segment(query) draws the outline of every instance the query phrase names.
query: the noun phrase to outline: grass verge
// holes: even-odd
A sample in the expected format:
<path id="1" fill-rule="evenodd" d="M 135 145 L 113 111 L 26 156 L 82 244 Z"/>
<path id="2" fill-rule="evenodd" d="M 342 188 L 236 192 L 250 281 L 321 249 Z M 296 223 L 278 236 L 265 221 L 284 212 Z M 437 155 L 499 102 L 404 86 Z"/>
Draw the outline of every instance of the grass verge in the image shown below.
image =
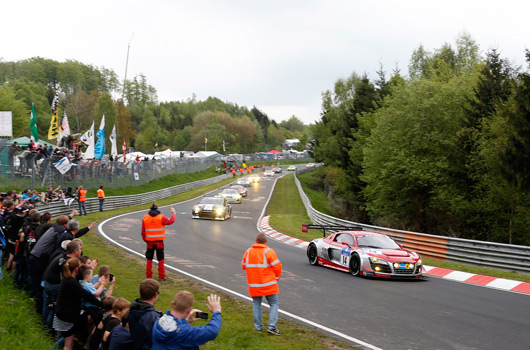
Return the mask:
<path id="1" fill-rule="evenodd" d="M 278 181 L 269 205 L 266 210 L 267 215 L 271 215 L 269 224 L 277 231 L 292 237 L 308 241 L 322 236 L 322 232 L 315 230 L 309 230 L 314 232 L 305 233 L 301 232 L 301 224 L 311 223 L 307 216 L 305 208 L 300 198 L 293 176 L 289 175 Z M 530 282 L 530 275 L 526 275 L 513 272 L 492 269 L 426 258 L 422 258 L 426 265 L 476 274 L 527 282 Z M 325 211 L 327 206 L 322 198 L 327 198 L 324 193 L 309 188 L 307 184 L 313 182 L 311 178 L 316 172 L 309 172 L 298 176 L 304 190 L 312 202 L 314 208 L 329 215 L 333 215 Z M 319 202 L 318 206 L 314 204 Z"/>
<path id="2" fill-rule="evenodd" d="M 271 336 L 264 332 L 255 332 L 252 322 L 252 307 L 249 302 L 240 300 L 219 291 L 212 290 L 200 283 L 170 272 L 170 280 L 161 283 L 160 297 L 155 307 L 163 313 L 167 310 L 176 292 L 180 290 L 187 290 L 193 293 L 195 297 L 194 307 L 206 310 L 207 295 L 214 293 L 222 295 L 223 323 L 220 334 L 216 340 L 201 347 L 205 349 L 351 349 L 351 347 L 300 325 L 283 319 L 279 320 L 278 327 L 282 333 L 281 337 Z M 2 282 L 0 321 L 0 349 L 15 348 L 11 345 L 17 344 L 16 348 L 27 349 L 44 349 L 51 348 L 52 341 L 41 328 L 38 316 L 32 310 L 32 303 L 26 294 L 18 290 L 8 281 L 11 276 L 7 274 Z M 127 253 L 105 241 L 102 237 L 89 233 L 83 237 L 85 255 L 100 259 L 100 264 L 109 265 L 116 279 L 114 295 L 131 301 L 138 297 L 138 287 L 145 275 L 145 260 Z M 166 205 L 194 198 L 231 182 L 231 178 L 216 184 L 196 189 L 157 201 L 158 205 Z M 78 218 L 83 227 L 94 221 L 101 221 L 107 218 L 132 211 L 146 209 L 145 204 L 131 207 L 90 214 L 87 216 Z M 14 318 L 25 322 L 11 327 Z M 203 325 L 206 321 L 199 321 L 194 325 Z M 24 305 L 25 309 L 19 311 Z"/>

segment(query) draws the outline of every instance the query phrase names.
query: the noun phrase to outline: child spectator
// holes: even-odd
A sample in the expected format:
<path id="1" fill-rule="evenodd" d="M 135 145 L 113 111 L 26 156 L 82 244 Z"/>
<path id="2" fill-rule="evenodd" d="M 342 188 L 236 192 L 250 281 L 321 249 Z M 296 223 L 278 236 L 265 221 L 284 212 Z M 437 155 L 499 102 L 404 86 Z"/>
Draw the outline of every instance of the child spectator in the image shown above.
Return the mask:
<path id="1" fill-rule="evenodd" d="M 113 304 L 113 312 L 111 316 L 107 318 L 107 322 L 106 322 L 103 336 L 102 347 L 103 350 L 109 350 L 109 335 L 113 329 L 117 326 L 121 324 L 121 320 L 123 316 L 127 315 L 129 312 L 131 303 L 127 300 L 123 298 L 117 298 Z"/>
<path id="2" fill-rule="evenodd" d="M 98 288 L 95 288 L 91 282 L 93 271 L 91 267 L 86 265 L 80 267 L 79 275 L 80 277 L 80 283 L 83 287 L 86 290 L 96 297 L 100 297 L 100 296 L 108 282 L 108 278 L 104 276 L 100 277 L 98 282 L 99 284 Z M 83 307 L 88 313 L 90 317 L 89 323 L 92 323 L 97 317 L 100 308 L 89 301 L 83 299 Z"/>
<path id="3" fill-rule="evenodd" d="M 114 275 L 110 273 L 110 267 L 107 265 L 102 265 L 99 269 L 97 276 L 93 276 L 91 282 L 96 288 L 99 287 L 99 278 L 103 276 L 108 278 L 110 282 L 110 285 L 108 290 L 105 288 L 101 294 L 100 297 L 111 296 L 113 292 L 113 290 L 115 283 L 115 277 Z"/>
<path id="4" fill-rule="evenodd" d="M 129 326 L 128 317 L 128 313 L 122 317 L 121 321 L 121 325 L 117 325 L 110 333 L 108 338 L 109 346 L 109 350 L 133 350 L 133 340 L 130 333 Z"/>
<path id="5" fill-rule="evenodd" d="M 102 299 L 102 308 L 98 316 L 98 322 L 96 322 L 97 327 L 94 330 L 89 342 L 89 350 L 98 350 L 102 341 L 103 336 L 105 327 L 106 319 L 112 316 L 113 310 L 113 304 L 116 298 L 112 296 L 107 296 Z"/>

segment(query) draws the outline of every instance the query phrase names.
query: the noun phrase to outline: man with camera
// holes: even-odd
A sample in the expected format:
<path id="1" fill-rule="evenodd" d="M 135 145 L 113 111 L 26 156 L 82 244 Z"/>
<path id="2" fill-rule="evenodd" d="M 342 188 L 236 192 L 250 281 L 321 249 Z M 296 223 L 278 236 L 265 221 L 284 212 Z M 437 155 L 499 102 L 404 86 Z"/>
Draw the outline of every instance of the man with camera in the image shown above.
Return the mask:
<path id="1" fill-rule="evenodd" d="M 219 333 L 222 324 L 221 311 L 221 305 L 219 296 L 212 294 L 208 297 L 207 308 L 213 313 L 210 322 L 203 326 L 194 327 L 189 324 L 201 319 L 208 319 L 208 314 L 204 313 L 197 309 L 193 309 L 194 297 L 190 292 L 182 291 L 175 295 L 174 299 L 171 303 L 171 309 L 163 316 L 156 321 L 153 328 L 153 350 L 175 349 L 176 348 L 197 349 L 207 342 L 215 339 Z"/>

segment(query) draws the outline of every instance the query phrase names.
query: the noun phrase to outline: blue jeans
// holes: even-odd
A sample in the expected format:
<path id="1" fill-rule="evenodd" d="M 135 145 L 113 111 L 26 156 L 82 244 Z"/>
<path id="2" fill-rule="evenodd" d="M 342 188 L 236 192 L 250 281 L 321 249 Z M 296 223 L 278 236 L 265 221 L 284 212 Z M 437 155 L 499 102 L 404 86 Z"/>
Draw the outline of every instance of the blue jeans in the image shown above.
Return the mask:
<path id="1" fill-rule="evenodd" d="M 50 329 L 52 329 L 53 319 L 55 314 L 53 309 L 49 309 L 49 305 L 57 301 L 58 296 L 60 288 L 60 284 L 51 284 L 47 282 L 44 282 L 43 303 L 43 309 L 42 316 L 44 324 Z"/>
<path id="2" fill-rule="evenodd" d="M 99 211 L 102 212 L 103 210 L 104 199 L 102 198 L 100 198 L 99 201 Z"/>
<path id="3" fill-rule="evenodd" d="M 279 303 L 278 294 L 271 295 L 265 296 L 270 307 L 269 316 L 268 328 L 276 328 L 277 323 L 278 319 L 278 315 Z M 252 297 L 253 301 L 253 320 L 255 328 L 260 331 L 263 329 L 261 308 L 262 298 L 261 296 L 257 297 Z"/>
<path id="4" fill-rule="evenodd" d="M 79 214 L 80 216 L 83 215 L 83 210 L 86 217 L 87 213 L 85 206 L 85 202 L 84 201 L 82 202 L 78 202 L 79 208 Z"/>
<path id="5" fill-rule="evenodd" d="M 19 288 L 23 288 L 28 282 L 28 266 L 25 257 L 15 257 L 14 260 L 16 262 L 16 266 L 14 276 L 14 281 L 17 285 Z"/>

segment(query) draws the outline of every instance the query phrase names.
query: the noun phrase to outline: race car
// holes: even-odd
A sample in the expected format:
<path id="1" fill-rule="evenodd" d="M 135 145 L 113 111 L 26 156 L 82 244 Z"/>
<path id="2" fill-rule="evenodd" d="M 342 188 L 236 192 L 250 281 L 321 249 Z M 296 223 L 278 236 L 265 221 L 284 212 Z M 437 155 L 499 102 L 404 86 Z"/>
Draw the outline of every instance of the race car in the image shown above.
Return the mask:
<path id="1" fill-rule="evenodd" d="M 230 188 L 235 189 L 237 190 L 239 194 L 243 197 L 246 197 L 248 193 L 247 189 L 244 186 L 240 185 L 231 185 Z"/>
<path id="2" fill-rule="evenodd" d="M 253 183 L 259 183 L 261 181 L 261 177 L 255 174 L 253 174 L 248 177 L 252 182 Z"/>
<path id="3" fill-rule="evenodd" d="M 192 212 L 192 218 L 207 218 L 217 220 L 225 220 L 231 217 L 232 211 L 231 207 L 224 198 L 220 197 L 203 197 L 199 203 L 193 207 Z"/>
<path id="4" fill-rule="evenodd" d="M 238 193 L 237 189 L 227 188 L 220 193 L 219 194 L 220 197 L 222 197 L 226 199 L 228 203 L 233 203 L 240 204 L 242 201 L 242 196 Z"/>
<path id="5" fill-rule="evenodd" d="M 263 175 L 266 176 L 274 176 L 274 172 L 272 170 L 268 170 L 264 172 Z"/>
<path id="6" fill-rule="evenodd" d="M 377 232 L 362 231 L 360 230 L 339 232 L 311 241 L 307 248 L 307 257 L 311 265 L 320 265 L 351 273 L 356 276 L 412 278 L 422 278 L 423 263 L 419 254 L 405 249 L 388 236 Z"/>
<path id="7" fill-rule="evenodd" d="M 251 187 L 252 183 L 252 182 L 248 177 L 245 177 L 238 179 L 236 182 L 237 185 L 241 185 L 245 187 Z"/>
<path id="8" fill-rule="evenodd" d="M 271 170 L 275 173 L 282 173 L 282 168 L 278 167 L 276 167 Z"/>
<path id="9" fill-rule="evenodd" d="M 287 169 L 289 171 L 296 171 L 297 169 L 298 168 L 294 165 L 290 165 Z"/>
<path id="10" fill-rule="evenodd" d="M 314 163 L 308 163 L 306 166 L 306 168 L 315 168 L 316 166 L 316 164 Z"/>

